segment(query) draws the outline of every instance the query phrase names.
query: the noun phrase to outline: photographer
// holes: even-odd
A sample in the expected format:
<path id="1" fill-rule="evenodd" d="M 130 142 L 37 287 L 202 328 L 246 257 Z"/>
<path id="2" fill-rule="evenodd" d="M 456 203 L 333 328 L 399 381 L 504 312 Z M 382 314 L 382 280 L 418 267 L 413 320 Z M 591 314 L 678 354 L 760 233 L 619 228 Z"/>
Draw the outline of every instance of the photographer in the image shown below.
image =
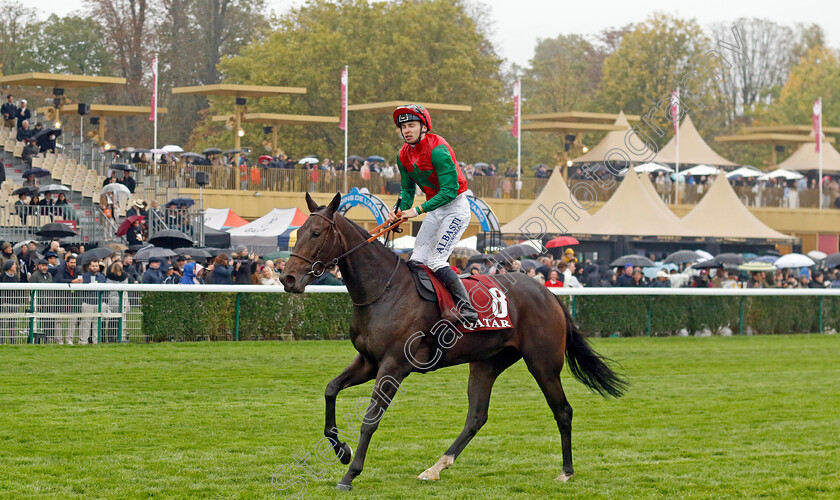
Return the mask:
<path id="1" fill-rule="evenodd" d="M 234 284 L 241 285 L 251 284 L 252 275 L 256 270 L 256 255 L 249 253 L 247 249 L 243 244 L 235 248 L 235 253 L 232 254 L 233 260 L 233 280 Z"/>

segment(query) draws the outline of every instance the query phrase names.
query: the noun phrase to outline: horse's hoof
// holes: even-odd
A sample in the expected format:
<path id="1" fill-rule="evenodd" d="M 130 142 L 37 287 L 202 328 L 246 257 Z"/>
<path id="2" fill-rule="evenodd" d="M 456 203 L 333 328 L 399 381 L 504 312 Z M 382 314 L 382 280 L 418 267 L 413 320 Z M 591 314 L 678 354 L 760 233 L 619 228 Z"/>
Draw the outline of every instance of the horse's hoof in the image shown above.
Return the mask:
<path id="1" fill-rule="evenodd" d="M 342 443 L 340 449 L 340 461 L 343 465 L 347 465 L 351 462 L 352 456 L 352 448 L 346 443 Z"/>
<path id="2" fill-rule="evenodd" d="M 568 473 L 563 472 L 563 473 L 556 478 L 555 478 L 557 481 L 564 482 L 564 483 L 568 481 L 572 478 L 574 474 L 572 473 L 566 474 Z"/>
<path id="3" fill-rule="evenodd" d="M 436 472 L 430 469 L 428 469 L 419 475 L 418 478 L 420 480 L 435 480 L 435 481 L 440 479 L 439 473 Z"/>
<path id="4" fill-rule="evenodd" d="M 351 484 L 348 484 L 338 483 L 336 487 L 337 490 L 342 491 L 351 491 L 353 488 Z"/>

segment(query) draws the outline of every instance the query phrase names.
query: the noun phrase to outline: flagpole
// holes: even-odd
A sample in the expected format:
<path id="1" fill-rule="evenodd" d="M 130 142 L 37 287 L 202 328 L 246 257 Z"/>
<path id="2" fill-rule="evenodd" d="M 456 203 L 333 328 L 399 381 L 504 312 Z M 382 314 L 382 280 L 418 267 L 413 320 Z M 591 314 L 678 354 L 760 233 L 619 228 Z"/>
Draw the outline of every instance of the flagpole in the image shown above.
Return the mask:
<path id="1" fill-rule="evenodd" d="M 342 106 L 343 110 L 344 132 L 344 193 L 347 194 L 348 190 L 348 113 L 349 89 L 349 65 L 345 65 L 344 72 L 344 77 L 345 81 L 344 86 L 344 93 Z"/>
<path id="2" fill-rule="evenodd" d="M 519 88 L 517 100 L 518 99 L 516 122 L 517 120 L 517 181 L 516 185 L 517 189 L 517 199 L 521 199 L 521 135 L 522 137 L 521 128 L 521 121 L 522 93 L 521 80 L 516 81 Z"/>
<path id="3" fill-rule="evenodd" d="M 678 206 L 680 202 L 680 192 L 679 188 L 680 180 L 679 143 L 679 110 L 678 107 L 676 116 L 673 116 L 675 130 L 676 162 L 676 182 L 675 184 L 676 188 L 675 201 Z M 676 94 L 676 106 L 679 106 L 679 87 L 677 87 Z"/>
<path id="4" fill-rule="evenodd" d="M 823 126 L 822 115 L 823 117 L 822 108 L 822 102 L 821 97 L 818 98 L 820 111 L 819 116 L 819 132 L 816 139 L 817 141 L 819 156 L 819 176 L 818 180 L 819 188 L 819 208 L 823 209 L 823 191 L 822 187 L 823 177 L 823 167 L 822 138 Z"/>
<path id="5" fill-rule="evenodd" d="M 151 114 L 153 121 L 153 149 L 157 149 L 157 144 L 158 126 L 157 119 L 158 97 L 158 64 L 157 55 L 155 55 L 152 60 L 153 88 L 153 94 Z M 155 176 L 157 173 L 156 153 L 152 153 L 152 163 L 153 161 L 152 170 Z"/>

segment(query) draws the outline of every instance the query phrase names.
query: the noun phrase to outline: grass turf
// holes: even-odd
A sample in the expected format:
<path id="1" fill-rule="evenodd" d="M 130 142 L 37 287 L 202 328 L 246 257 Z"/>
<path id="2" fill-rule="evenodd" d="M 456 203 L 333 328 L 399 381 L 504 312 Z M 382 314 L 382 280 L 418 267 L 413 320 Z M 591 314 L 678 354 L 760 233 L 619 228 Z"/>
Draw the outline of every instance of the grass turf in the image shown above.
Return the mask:
<path id="1" fill-rule="evenodd" d="M 315 479 L 299 466 L 278 475 L 281 483 L 296 474 L 306 480 L 307 498 L 808 498 L 836 498 L 840 493 L 840 336 L 802 336 L 594 339 L 596 349 L 620 361 L 633 386 L 620 400 L 603 400 L 563 373 L 564 386 L 574 410 L 573 441 L 576 476 L 564 485 L 553 480 L 561 471 L 560 435 L 540 391 L 521 361 L 505 372 L 495 384 L 488 423 L 439 482 L 420 482 L 414 478 L 438 459 L 462 429 L 466 410 L 466 365 L 408 378 L 372 441 L 365 469 L 349 494 L 333 489 L 347 468 L 339 463 L 322 467 L 313 456 L 308 461 L 324 477 Z M 294 490 L 278 491 L 271 486 L 274 472 L 308 453 L 313 455 L 323 429 L 323 389 L 356 354 L 348 341 L 305 342 L 179 343 L 113 346 L 5 346 L 0 349 L 0 498 L 93 498 L 284 498 Z M 339 394 L 339 427 L 359 399 L 370 394 L 371 383 Z"/>

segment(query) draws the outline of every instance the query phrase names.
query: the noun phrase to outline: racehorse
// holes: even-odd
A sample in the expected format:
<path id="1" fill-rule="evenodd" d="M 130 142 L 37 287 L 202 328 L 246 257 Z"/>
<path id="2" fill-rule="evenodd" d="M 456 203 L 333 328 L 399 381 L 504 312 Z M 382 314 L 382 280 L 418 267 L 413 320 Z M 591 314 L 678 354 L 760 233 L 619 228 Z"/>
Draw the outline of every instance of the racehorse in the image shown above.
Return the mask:
<path id="1" fill-rule="evenodd" d="M 349 335 L 359 355 L 325 388 L 326 410 L 325 434 L 339 460 L 350 467 L 336 488 L 350 491 L 354 479 L 361 473 L 370 440 L 388 406 L 393 400 L 404 378 L 413 372 L 425 372 L 463 363 L 470 363 L 468 390 L 469 409 L 464 428 L 439 461 L 420 475 L 419 479 L 438 480 L 441 471 L 451 465 L 487 420 L 490 394 L 495 380 L 502 372 L 521 358 L 543 392 L 559 428 L 562 450 L 562 472 L 556 479 L 565 482 L 573 476 L 571 437 L 572 409 L 562 389 L 560 374 L 566 357 L 575 378 L 603 396 L 621 397 L 628 383 L 607 365 L 609 360 L 596 353 L 577 329 L 568 311 L 558 298 L 532 278 L 520 273 L 498 274 L 496 280 L 505 287 L 511 327 L 497 330 L 460 334 L 452 323 L 442 319 L 438 304 L 420 299 L 408 266 L 394 253 L 378 241 L 369 241 L 371 234 L 339 213 L 340 193 L 326 206 L 318 206 L 307 192 L 306 201 L 311 214 L 297 232 L 297 242 L 280 279 L 287 292 L 302 293 L 309 284 L 331 267 L 338 265 L 354 306 Z M 347 443 L 341 441 L 336 425 L 335 408 L 336 396 L 342 390 L 372 380 L 376 380 L 370 404 L 364 414 L 355 456 Z"/>

